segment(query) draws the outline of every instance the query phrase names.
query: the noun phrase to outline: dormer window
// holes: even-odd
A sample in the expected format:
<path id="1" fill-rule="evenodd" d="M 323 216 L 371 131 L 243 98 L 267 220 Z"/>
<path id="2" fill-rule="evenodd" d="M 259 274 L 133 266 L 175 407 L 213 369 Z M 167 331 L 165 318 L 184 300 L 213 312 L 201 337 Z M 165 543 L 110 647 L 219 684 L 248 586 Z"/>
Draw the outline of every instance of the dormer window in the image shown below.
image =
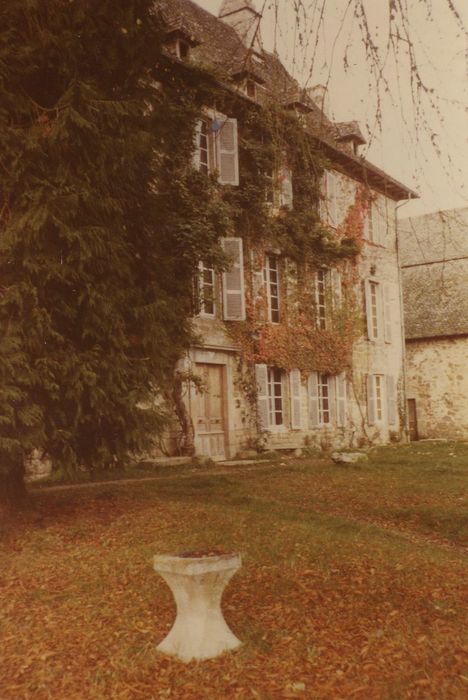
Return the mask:
<path id="1" fill-rule="evenodd" d="M 192 47 L 197 46 L 200 42 L 186 31 L 180 28 L 175 28 L 168 32 L 165 39 L 164 44 L 165 49 L 168 53 L 182 61 L 189 61 Z"/>
<path id="2" fill-rule="evenodd" d="M 247 79 L 246 82 L 245 87 L 245 91 L 248 97 L 255 99 L 257 95 L 257 87 L 255 81 L 251 79 Z"/>
<path id="3" fill-rule="evenodd" d="M 176 53 L 177 57 L 181 60 L 188 60 L 190 52 L 190 48 L 189 44 L 181 39 L 176 39 Z"/>

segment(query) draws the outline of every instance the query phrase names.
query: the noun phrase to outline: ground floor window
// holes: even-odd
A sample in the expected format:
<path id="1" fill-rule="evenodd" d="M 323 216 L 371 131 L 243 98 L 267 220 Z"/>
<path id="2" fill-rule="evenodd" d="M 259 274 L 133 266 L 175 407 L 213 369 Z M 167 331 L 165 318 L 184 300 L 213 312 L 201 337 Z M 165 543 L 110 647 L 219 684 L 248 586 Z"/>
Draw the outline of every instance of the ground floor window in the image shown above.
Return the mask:
<path id="1" fill-rule="evenodd" d="M 322 424 L 326 424 L 330 423 L 330 395 L 329 376 L 325 374 L 319 373 L 318 376 L 318 401 L 319 423 Z"/>
<path id="2" fill-rule="evenodd" d="M 374 375 L 375 387 L 375 416 L 377 421 L 383 421 L 383 375 Z"/>
<path id="3" fill-rule="evenodd" d="M 270 426 L 278 426 L 284 424 L 283 399 L 283 390 L 282 371 L 275 367 L 268 367 L 268 396 L 269 422 Z"/>

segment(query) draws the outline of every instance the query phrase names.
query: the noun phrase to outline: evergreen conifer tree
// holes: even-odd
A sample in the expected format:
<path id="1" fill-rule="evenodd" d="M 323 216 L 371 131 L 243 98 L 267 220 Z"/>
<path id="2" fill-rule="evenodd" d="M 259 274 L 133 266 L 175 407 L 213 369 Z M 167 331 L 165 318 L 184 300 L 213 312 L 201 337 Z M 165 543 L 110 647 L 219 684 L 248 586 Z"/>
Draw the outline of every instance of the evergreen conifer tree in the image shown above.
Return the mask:
<path id="1" fill-rule="evenodd" d="M 211 256 L 225 224 L 221 203 L 212 202 L 206 183 L 190 167 L 193 126 L 198 107 L 195 86 L 190 92 L 174 81 L 172 91 L 161 92 L 154 76 L 162 64 L 158 19 L 147 0 L 3 0 L 0 10 L 0 318 L 0 490 L 3 500 L 16 501 L 24 495 L 23 473 L 25 460 L 34 448 L 43 449 L 55 464 L 71 470 L 81 463 L 92 469 L 115 463 L 161 429 L 163 416 L 153 400 L 173 372 L 174 364 L 190 341 L 190 306 L 191 280 L 199 258 Z"/>

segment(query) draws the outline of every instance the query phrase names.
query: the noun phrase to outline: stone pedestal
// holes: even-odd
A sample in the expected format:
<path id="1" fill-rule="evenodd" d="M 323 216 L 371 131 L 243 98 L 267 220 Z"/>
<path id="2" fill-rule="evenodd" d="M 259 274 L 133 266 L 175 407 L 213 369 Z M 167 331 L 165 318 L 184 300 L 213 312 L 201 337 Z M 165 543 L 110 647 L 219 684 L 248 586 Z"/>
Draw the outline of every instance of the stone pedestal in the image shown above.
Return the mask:
<path id="1" fill-rule="evenodd" d="M 166 637 L 157 647 L 159 651 L 176 657 L 186 662 L 196 659 L 206 659 L 215 657 L 224 652 L 238 647 L 241 643 L 226 624 L 221 609 L 221 598 L 224 590 L 231 577 L 241 567 L 241 557 L 237 554 L 190 556 L 181 555 L 177 556 L 159 555 L 154 556 L 154 568 L 171 588 L 177 607 L 177 616 L 172 628 Z"/>

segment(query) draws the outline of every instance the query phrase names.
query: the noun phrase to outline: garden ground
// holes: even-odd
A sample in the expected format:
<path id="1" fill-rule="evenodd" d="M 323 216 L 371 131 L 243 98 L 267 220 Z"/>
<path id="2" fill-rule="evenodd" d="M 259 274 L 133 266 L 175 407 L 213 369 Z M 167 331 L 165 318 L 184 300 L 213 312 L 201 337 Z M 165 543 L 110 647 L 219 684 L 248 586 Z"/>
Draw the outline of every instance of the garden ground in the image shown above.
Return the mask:
<path id="1" fill-rule="evenodd" d="M 32 510 L 2 524 L 0 549 L 1 637 L 0 697 L 4 700 L 102 700 L 128 700 L 170 698 L 210 700 L 229 698 L 356 698 L 361 699 L 460 698 L 468 696 L 466 620 L 466 564 L 468 443 L 424 443 L 374 450 L 369 463 L 340 468 L 327 459 L 275 460 L 253 468 L 240 466 L 223 473 L 183 473 L 178 477 L 58 491 L 32 490 Z M 155 645 L 166 635 L 175 616 L 170 590 L 152 569 L 152 554 L 208 548 L 243 552 L 243 566 L 227 587 L 222 606 L 231 629 L 245 643 L 238 651 L 206 662 L 185 664 L 156 653 Z"/>

